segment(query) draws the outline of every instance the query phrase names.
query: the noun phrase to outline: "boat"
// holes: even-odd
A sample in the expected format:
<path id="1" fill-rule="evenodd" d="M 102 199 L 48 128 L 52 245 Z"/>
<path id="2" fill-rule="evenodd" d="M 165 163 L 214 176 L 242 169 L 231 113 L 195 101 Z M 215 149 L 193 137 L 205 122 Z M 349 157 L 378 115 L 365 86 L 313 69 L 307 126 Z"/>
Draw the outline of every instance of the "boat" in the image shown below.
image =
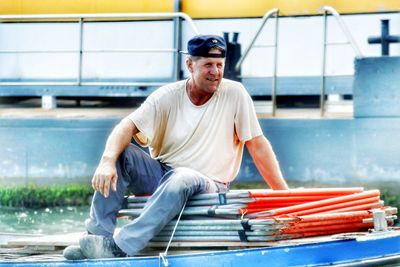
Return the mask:
<path id="1" fill-rule="evenodd" d="M 83 260 L 75 261 L 48 261 L 4 262 L 0 263 L 1 266 L 17 266 L 21 267 L 26 266 L 88 266 L 133 266 L 138 267 L 161 266 L 179 267 L 196 266 L 218 267 L 225 266 L 235 267 L 252 266 L 267 266 L 271 267 L 294 266 L 381 266 L 388 264 L 400 264 L 400 229 L 396 228 L 388 231 L 365 233 L 354 233 L 309 239 L 303 239 L 287 241 L 278 241 L 266 247 L 199 253 L 192 253 L 167 256 L 162 253 L 158 256 L 109 259 Z"/>
<path id="2" fill-rule="evenodd" d="M 0 263 L 3 266 L 118 266 L 122 265 L 175 267 L 192 266 L 241 266 L 363 266 L 377 264 L 382 265 L 394 263 L 400 264 L 400 227 L 393 226 L 398 208 L 384 206 L 379 197 L 379 190 L 365 190 L 356 186 L 355 188 L 316 188 L 281 190 L 232 190 L 226 193 L 211 193 L 195 195 L 187 202 L 179 216 L 164 227 L 162 231 L 152 239 L 147 248 L 141 252 L 140 256 L 114 259 L 91 259 L 75 261 L 67 261 L 61 258 L 61 252 L 56 260 L 45 260 L 35 257 L 28 257 L 22 260 L 17 257 L 12 261 Z M 59 249 L 71 244 L 77 244 L 78 234 L 68 241 L 66 237 L 59 236 L 47 239 L 39 237 L 30 238 L 31 242 L 23 241 L 14 241 L 10 246 L 20 246 L 31 244 L 31 250 L 39 252 L 38 245 L 48 249 L 52 247 Z M 120 210 L 119 215 L 138 217 L 149 196 L 128 196 L 126 209 Z"/>

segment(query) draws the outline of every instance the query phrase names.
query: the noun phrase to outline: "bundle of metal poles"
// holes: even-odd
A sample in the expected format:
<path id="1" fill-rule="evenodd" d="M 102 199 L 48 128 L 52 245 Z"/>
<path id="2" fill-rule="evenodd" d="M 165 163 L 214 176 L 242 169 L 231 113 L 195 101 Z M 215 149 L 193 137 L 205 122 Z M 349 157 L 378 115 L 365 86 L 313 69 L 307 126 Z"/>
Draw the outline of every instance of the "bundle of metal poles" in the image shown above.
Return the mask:
<path id="1" fill-rule="evenodd" d="M 385 207 L 381 199 L 379 190 L 366 190 L 358 187 L 354 188 L 324 188 L 277 190 L 233 190 L 227 193 L 199 194 L 190 198 L 183 211 L 181 221 L 171 221 L 152 241 L 168 241 L 173 233 L 173 241 L 188 241 L 192 242 L 201 241 L 229 241 L 252 242 L 269 241 L 352 232 L 365 231 L 373 227 L 372 213 L 374 209 L 379 209 L 385 212 L 388 225 L 393 225 L 396 218 L 397 209 L 392 207 Z M 128 196 L 127 201 L 127 207 L 119 212 L 120 216 L 138 217 L 150 196 Z"/>

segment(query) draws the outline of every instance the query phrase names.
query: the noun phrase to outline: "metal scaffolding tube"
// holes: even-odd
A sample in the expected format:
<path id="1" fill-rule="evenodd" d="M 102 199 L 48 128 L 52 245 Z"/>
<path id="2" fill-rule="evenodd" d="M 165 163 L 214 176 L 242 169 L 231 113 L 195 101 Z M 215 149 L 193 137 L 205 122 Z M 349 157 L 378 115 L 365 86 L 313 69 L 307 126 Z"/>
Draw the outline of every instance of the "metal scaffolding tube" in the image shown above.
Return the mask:
<path id="1" fill-rule="evenodd" d="M 242 198 L 247 198 L 251 197 L 249 191 L 237 190 L 231 190 L 231 191 L 224 194 L 225 195 L 227 199 Z M 203 194 L 198 194 L 194 195 L 189 199 L 190 201 L 199 200 L 208 200 L 213 199 L 218 200 L 220 194 L 218 193 L 205 193 Z M 127 200 L 127 201 L 131 203 L 142 202 L 146 202 L 150 196 L 129 196 Z"/>

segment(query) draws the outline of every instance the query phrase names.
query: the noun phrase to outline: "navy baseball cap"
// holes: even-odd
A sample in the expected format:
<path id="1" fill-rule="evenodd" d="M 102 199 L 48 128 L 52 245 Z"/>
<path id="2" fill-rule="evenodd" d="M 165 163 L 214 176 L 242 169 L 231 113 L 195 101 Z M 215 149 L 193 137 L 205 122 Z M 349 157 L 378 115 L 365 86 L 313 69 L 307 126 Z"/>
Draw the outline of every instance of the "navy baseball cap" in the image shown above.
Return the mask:
<path id="1" fill-rule="evenodd" d="M 221 37 L 217 35 L 198 35 L 189 40 L 187 45 L 188 53 L 189 54 L 193 56 L 207 57 L 220 58 L 225 58 L 226 54 L 226 50 L 227 48 L 225 40 Z M 209 53 L 210 50 L 215 47 L 222 51 L 221 52 L 220 54 L 213 53 Z"/>

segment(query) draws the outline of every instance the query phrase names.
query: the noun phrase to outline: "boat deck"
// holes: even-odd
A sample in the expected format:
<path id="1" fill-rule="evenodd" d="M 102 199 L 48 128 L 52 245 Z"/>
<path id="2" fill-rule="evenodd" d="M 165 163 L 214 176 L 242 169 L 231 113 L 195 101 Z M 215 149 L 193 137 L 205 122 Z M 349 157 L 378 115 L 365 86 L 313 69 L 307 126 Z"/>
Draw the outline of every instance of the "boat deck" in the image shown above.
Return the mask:
<path id="1" fill-rule="evenodd" d="M 17 235 L 0 233 L 0 237 L 2 237 L 3 241 L 0 246 L 0 262 L 47 261 L 56 261 L 65 260 L 62 254 L 63 249 L 67 246 L 78 244 L 79 239 L 84 233 L 75 233 L 52 235 Z M 270 247 L 293 246 L 308 244 L 316 244 L 335 240 L 352 239 L 367 234 L 365 233 L 353 233 L 349 234 L 344 234 L 294 239 L 269 242 L 171 242 L 168 255 L 181 255 L 199 253 L 225 251 L 250 248 L 265 247 Z M 151 242 L 147 248 L 141 252 L 140 256 L 158 256 L 160 252 L 164 252 L 168 242 Z"/>

